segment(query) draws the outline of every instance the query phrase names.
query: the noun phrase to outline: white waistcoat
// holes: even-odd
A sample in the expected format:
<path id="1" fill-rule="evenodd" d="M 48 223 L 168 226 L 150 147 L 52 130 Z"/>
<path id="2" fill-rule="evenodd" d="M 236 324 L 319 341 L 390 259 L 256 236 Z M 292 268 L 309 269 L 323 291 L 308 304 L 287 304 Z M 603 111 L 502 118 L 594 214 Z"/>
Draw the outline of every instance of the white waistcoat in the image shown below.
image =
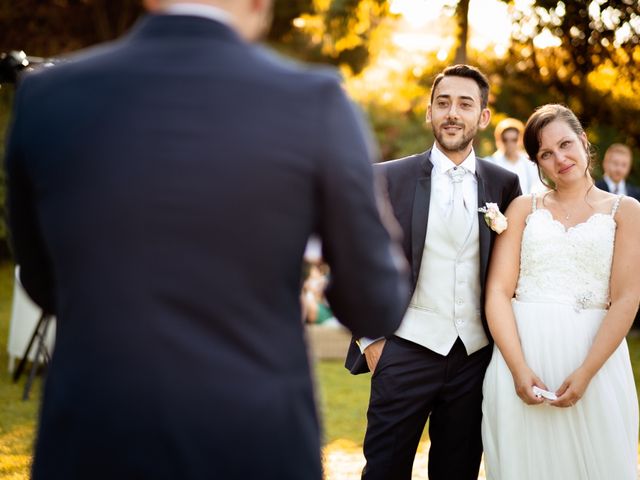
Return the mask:
<path id="1" fill-rule="evenodd" d="M 399 328 L 395 334 L 400 337 L 421 345 L 441 355 L 447 355 L 458 337 L 463 341 L 468 355 L 489 344 L 481 321 L 480 304 L 481 289 L 480 280 L 479 233 L 477 215 L 473 215 L 468 233 L 452 232 L 437 205 L 436 200 L 431 197 L 428 224 L 423 255 L 416 288 L 409 307 Z M 460 245 L 460 234 L 467 239 Z"/>

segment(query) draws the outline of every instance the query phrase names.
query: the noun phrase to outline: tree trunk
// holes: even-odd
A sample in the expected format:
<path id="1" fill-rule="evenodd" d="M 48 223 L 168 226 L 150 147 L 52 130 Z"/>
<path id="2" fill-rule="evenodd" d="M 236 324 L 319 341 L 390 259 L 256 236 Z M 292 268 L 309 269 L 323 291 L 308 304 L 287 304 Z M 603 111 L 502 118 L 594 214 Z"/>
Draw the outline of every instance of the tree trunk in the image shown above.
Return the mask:
<path id="1" fill-rule="evenodd" d="M 459 0 L 457 5 L 455 14 L 457 23 L 457 36 L 458 38 L 454 63 L 457 64 L 463 64 L 467 63 L 467 52 L 468 30 L 468 17 L 470 0 Z"/>

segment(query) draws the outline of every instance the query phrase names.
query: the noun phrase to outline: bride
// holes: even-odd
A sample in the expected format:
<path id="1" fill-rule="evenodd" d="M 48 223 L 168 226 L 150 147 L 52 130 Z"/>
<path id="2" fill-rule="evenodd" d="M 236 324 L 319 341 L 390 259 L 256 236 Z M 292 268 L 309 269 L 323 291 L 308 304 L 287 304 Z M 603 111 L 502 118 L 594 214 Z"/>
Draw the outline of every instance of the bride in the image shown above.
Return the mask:
<path id="1" fill-rule="evenodd" d="M 633 321 L 640 298 L 640 246 L 640 203 L 629 197 L 616 196 L 595 188 L 589 172 L 590 147 L 585 133 L 574 113 L 562 105 L 544 105 L 529 118 L 524 133 L 525 150 L 553 188 L 544 194 L 518 197 L 506 211 L 510 227 L 497 238 L 487 281 L 486 312 L 495 347 L 485 378 L 482 429 L 487 479 L 500 480 L 554 479 L 561 480 L 636 480 L 638 451 L 638 401 L 625 337 Z M 535 393 L 534 387 L 548 392 Z"/>

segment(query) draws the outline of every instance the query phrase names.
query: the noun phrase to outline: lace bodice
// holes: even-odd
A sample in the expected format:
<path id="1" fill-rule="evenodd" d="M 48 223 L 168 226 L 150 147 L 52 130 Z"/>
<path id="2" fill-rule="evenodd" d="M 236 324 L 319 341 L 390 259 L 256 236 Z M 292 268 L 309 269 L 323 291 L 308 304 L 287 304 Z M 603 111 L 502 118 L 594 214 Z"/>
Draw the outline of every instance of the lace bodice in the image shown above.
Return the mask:
<path id="1" fill-rule="evenodd" d="M 609 287 L 616 226 L 614 217 L 621 197 L 616 200 L 611 213 L 596 213 L 586 221 L 568 229 L 558 221 L 553 218 L 550 211 L 543 208 L 536 208 L 534 196 L 532 212 L 527 218 L 521 245 L 520 272 L 516 290 L 516 299 L 524 301 L 555 301 L 572 304 L 578 310 L 586 308 L 609 308 Z"/>

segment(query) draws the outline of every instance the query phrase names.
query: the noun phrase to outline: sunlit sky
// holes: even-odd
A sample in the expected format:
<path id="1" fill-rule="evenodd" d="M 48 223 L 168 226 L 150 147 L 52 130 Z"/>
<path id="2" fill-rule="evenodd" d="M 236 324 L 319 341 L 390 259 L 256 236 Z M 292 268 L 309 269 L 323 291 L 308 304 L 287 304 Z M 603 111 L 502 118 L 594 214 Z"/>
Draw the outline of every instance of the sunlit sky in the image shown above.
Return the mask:
<path id="1" fill-rule="evenodd" d="M 433 31 L 439 20 L 450 16 L 452 10 L 445 7 L 452 2 L 445 0 L 392 0 L 390 6 L 392 13 L 401 14 L 406 24 L 406 30 L 398 32 L 394 35 L 394 42 L 404 48 L 433 51 L 450 48 L 453 39 L 445 43 L 441 32 Z M 491 45 L 497 45 L 499 50 L 507 46 L 511 31 L 511 25 L 507 13 L 507 5 L 497 0 L 470 1 L 469 13 L 470 33 L 469 44 L 472 48 L 483 49 Z"/>
<path id="2" fill-rule="evenodd" d="M 424 52 L 435 53 L 438 59 L 443 61 L 449 58 L 456 45 L 455 23 L 453 15 L 456 2 L 452 0 L 390 0 L 390 12 L 399 16 L 392 29 L 392 43 L 396 48 L 381 51 L 375 60 L 359 78 L 352 79 L 350 89 L 355 98 L 365 94 L 372 88 L 383 101 L 398 101 L 391 88 L 380 92 L 379 86 L 393 84 L 393 77 L 402 79 L 402 72 L 408 67 L 413 68 L 414 74 L 418 76 L 431 57 Z M 480 51 L 492 56 L 501 57 L 506 54 L 510 41 L 512 30 L 509 7 L 525 12 L 531 8 L 534 0 L 515 0 L 510 6 L 499 0 L 471 0 L 469 7 L 469 28 L 468 49 Z M 557 45 L 558 40 L 546 29 L 534 39 L 534 44 L 540 48 Z"/>
<path id="3" fill-rule="evenodd" d="M 453 9 L 451 0 L 391 0 L 390 5 L 391 12 L 401 15 L 404 27 L 395 33 L 393 37 L 394 43 L 404 49 L 422 51 L 436 51 L 441 59 L 445 58 L 455 42 L 455 38 L 451 31 L 443 31 L 438 28 L 443 21 L 450 20 Z M 502 56 L 508 47 L 512 26 L 508 13 L 509 6 L 505 3 L 498 0 L 471 0 L 469 8 L 469 47 L 478 50 L 492 49 L 495 56 Z M 550 46 L 556 42 L 548 31 L 536 38 L 536 46 Z M 516 0 L 512 8 L 525 10 L 531 7 L 533 0 Z"/>

